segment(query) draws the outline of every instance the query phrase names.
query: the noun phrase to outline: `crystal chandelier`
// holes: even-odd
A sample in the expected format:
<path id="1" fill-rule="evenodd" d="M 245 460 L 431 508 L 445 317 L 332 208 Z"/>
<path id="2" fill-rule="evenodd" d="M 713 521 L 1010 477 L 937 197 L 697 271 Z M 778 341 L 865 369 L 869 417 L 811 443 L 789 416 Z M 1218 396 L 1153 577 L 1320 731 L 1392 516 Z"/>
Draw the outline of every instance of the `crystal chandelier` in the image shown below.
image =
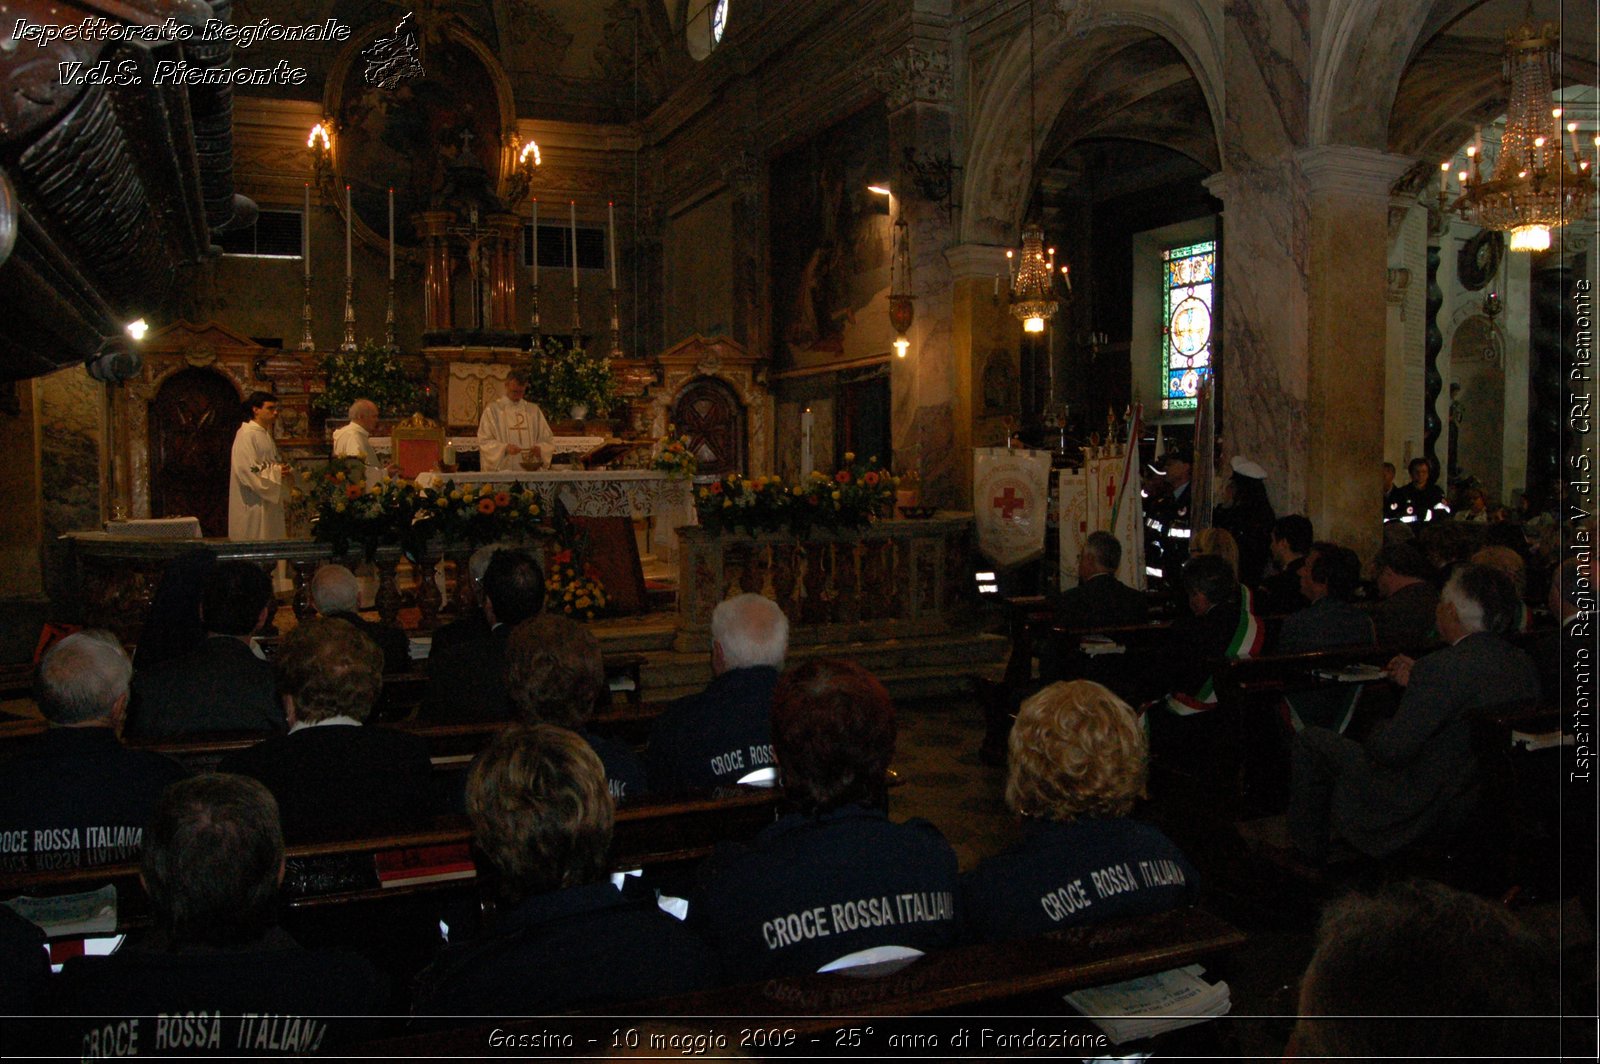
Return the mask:
<path id="1" fill-rule="evenodd" d="M 1058 312 L 1060 302 L 1054 290 L 1055 264 L 1055 248 L 1045 249 L 1043 227 L 1039 222 L 1028 222 L 1023 226 L 1020 254 L 1007 250 L 1006 255 L 1010 277 L 1011 313 L 1022 321 L 1025 333 L 1044 333 L 1048 320 Z M 1036 160 L 1034 154 L 1035 120 L 1035 96 L 1033 2 L 1028 2 L 1029 67 L 1029 124 L 1027 132 L 1029 148 L 1029 194 L 1036 174 Z M 1062 266 L 1061 271 L 1070 294 L 1070 283 L 1067 266 Z"/>
<path id="2" fill-rule="evenodd" d="M 1561 109 L 1549 107 L 1559 40 L 1559 28 L 1552 22 L 1535 27 L 1531 20 L 1507 32 L 1503 74 L 1511 87 L 1505 129 L 1489 179 L 1482 179 L 1480 155 L 1475 145 L 1467 149 L 1469 169 L 1458 174 L 1462 191 L 1452 206 L 1464 220 L 1481 228 L 1510 233 L 1509 246 L 1513 251 L 1541 251 L 1550 247 L 1550 230 L 1562 226 L 1568 219 L 1586 216 L 1594 191 L 1588 163 L 1578 152 L 1575 121 L 1566 125 L 1571 139 L 1571 161 L 1564 152 L 1560 124 Z"/>

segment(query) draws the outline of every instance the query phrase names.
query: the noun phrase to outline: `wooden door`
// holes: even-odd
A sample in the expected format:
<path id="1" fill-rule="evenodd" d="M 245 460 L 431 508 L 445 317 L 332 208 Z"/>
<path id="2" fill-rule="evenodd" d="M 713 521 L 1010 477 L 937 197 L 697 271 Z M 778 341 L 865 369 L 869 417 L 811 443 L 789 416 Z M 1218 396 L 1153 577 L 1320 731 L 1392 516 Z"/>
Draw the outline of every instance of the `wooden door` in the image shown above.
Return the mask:
<path id="1" fill-rule="evenodd" d="M 197 516 L 205 536 L 226 537 L 228 533 L 228 497 L 232 441 L 242 420 L 242 400 L 232 383 L 215 371 L 190 367 L 173 375 L 163 383 L 148 411 L 152 517 Z"/>
<path id="2" fill-rule="evenodd" d="M 747 473 L 745 411 L 730 387 L 721 381 L 701 377 L 685 386 L 674 403 L 671 417 L 678 434 L 687 438 L 689 449 L 696 457 L 700 474 L 720 475 L 729 472 Z"/>

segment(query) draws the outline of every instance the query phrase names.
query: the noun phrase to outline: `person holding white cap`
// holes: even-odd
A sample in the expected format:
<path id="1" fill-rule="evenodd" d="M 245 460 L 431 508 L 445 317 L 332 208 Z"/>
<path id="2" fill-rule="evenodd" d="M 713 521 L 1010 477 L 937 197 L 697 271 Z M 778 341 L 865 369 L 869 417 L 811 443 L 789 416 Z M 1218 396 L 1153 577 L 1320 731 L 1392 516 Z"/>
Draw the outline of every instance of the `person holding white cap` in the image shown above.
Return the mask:
<path id="1" fill-rule="evenodd" d="M 1267 471 L 1253 460 L 1236 455 L 1231 461 L 1232 475 L 1224 485 L 1223 500 L 1214 511 L 1213 526 L 1231 532 L 1239 548 L 1240 558 L 1239 578 L 1243 584 L 1253 588 L 1260 584 L 1270 557 L 1271 535 L 1277 517 L 1265 490 Z"/>

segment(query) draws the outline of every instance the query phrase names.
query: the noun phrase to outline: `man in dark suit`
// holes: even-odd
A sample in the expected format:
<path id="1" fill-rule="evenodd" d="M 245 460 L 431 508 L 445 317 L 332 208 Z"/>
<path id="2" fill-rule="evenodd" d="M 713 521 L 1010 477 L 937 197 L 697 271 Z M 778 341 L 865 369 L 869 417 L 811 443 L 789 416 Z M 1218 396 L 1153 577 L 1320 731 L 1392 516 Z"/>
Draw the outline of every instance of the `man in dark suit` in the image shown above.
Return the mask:
<path id="1" fill-rule="evenodd" d="M 1398 711 L 1361 744 L 1323 728 L 1309 727 L 1295 736 L 1289 826 L 1294 847 L 1311 862 L 1326 860 L 1331 839 L 1340 841 L 1371 857 L 1384 857 L 1432 834 L 1460 829 L 1476 795 L 1476 762 L 1471 743 L 1471 717 L 1478 711 L 1538 698 L 1537 670 L 1527 654 L 1500 638 L 1517 617 L 1519 603 L 1510 578 L 1486 566 L 1469 565 L 1458 570 L 1443 590 L 1437 614 L 1438 630 L 1448 646 L 1417 661 L 1398 655 L 1388 666 L 1391 679 L 1405 689 Z"/>
<path id="2" fill-rule="evenodd" d="M 788 620 L 776 603 L 762 595 L 747 593 L 722 601 L 713 612 L 711 660 L 714 679 L 703 691 L 677 700 L 656 720 L 645 759 L 653 791 L 672 794 L 736 782 L 753 772 L 772 766 L 770 719 L 771 697 L 788 648 Z"/>
<path id="3" fill-rule="evenodd" d="M 435 658 L 430 656 L 430 680 L 419 712 L 425 719 L 508 719 L 513 715 L 504 680 L 506 642 L 515 625 L 540 613 L 545 595 L 544 576 L 530 552 L 506 547 L 495 552 L 485 573 L 483 585 L 484 613 L 490 632 L 450 649 Z"/>
<path id="4" fill-rule="evenodd" d="M 1299 573 L 1303 595 L 1311 604 L 1285 619 L 1275 652 L 1282 654 L 1295 654 L 1351 646 L 1375 646 L 1374 629 L 1370 615 L 1349 601 L 1360 581 L 1360 561 L 1353 551 L 1332 543 L 1320 542 L 1313 545 Z M 1362 690 L 1355 685 L 1349 689 L 1325 688 L 1297 692 L 1285 697 L 1290 718 L 1296 730 L 1303 725 L 1315 725 L 1343 732 Z"/>
<path id="5" fill-rule="evenodd" d="M 298 627 L 283 640 L 275 664 L 290 731 L 235 753 L 222 761 L 221 770 L 254 777 L 267 786 L 279 804 L 285 837 L 292 842 L 378 830 L 410 824 L 433 813 L 431 765 L 427 744 L 420 736 L 365 724 L 382 687 L 382 657 L 375 643 L 343 619 L 316 619 Z"/>
<path id="6" fill-rule="evenodd" d="M 275 690 L 272 669 L 255 647 L 251 637 L 268 623 L 272 597 L 270 578 L 259 566 L 245 561 L 219 561 L 206 576 L 200 611 L 207 636 L 200 647 L 186 655 L 134 675 L 128 732 L 141 738 L 175 738 L 188 735 L 235 731 L 278 732 L 285 727 L 284 712 Z"/>
<path id="7" fill-rule="evenodd" d="M 1122 559 L 1122 546 L 1112 533 L 1098 530 L 1086 538 L 1078 563 L 1078 584 L 1061 594 L 1055 609 L 1056 624 L 1062 628 L 1075 629 L 1115 627 L 1139 624 L 1148 619 L 1148 605 L 1143 593 L 1120 582 L 1115 575 Z M 1040 662 L 1041 682 L 1047 684 L 1066 677 L 1066 663 L 1061 660 L 1060 649 L 1053 640 L 1046 638 L 1035 648 Z"/>
<path id="8" fill-rule="evenodd" d="M 45 734 L 21 744 L 15 756 L 0 765 L 0 850 L 7 867 L 22 868 L 114 863 L 137 857 L 148 816 L 167 785 L 190 775 L 181 764 L 153 752 L 128 750 L 118 741 L 128 700 L 131 664 L 113 635 L 91 629 L 70 636 L 51 647 L 39 664 L 35 688 L 36 702 L 49 727 Z"/>
<path id="9" fill-rule="evenodd" d="M 311 601 L 319 616 L 344 620 L 354 626 L 377 645 L 383 654 L 383 672 L 388 673 L 408 672 L 411 668 L 409 641 L 403 630 L 368 620 L 360 615 L 360 586 L 353 572 L 341 565 L 327 564 L 318 568 L 311 580 L 308 589 Z"/>
<path id="10" fill-rule="evenodd" d="M 1299 514 L 1290 514 L 1276 519 L 1271 536 L 1270 551 L 1277 572 L 1263 580 L 1257 607 L 1263 615 L 1274 616 L 1294 613 L 1310 604 L 1301 587 L 1301 573 L 1313 543 L 1313 527 L 1309 519 Z"/>
<path id="11" fill-rule="evenodd" d="M 441 658 L 445 652 L 456 646 L 488 635 L 490 628 L 482 609 L 484 577 L 490 561 L 501 545 L 493 544 L 478 549 L 469 557 L 468 574 L 474 594 L 474 604 L 467 613 L 435 629 L 430 638 L 429 659 Z"/>
<path id="12" fill-rule="evenodd" d="M 1374 558 L 1375 581 L 1381 599 L 1371 610 L 1378 644 L 1385 648 L 1415 647 L 1429 641 L 1433 635 L 1439 596 L 1434 581 L 1434 569 L 1420 550 L 1408 543 L 1396 542 L 1384 546 Z"/>
<path id="13" fill-rule="evenodd" d="M 1216 703 L 1212 680 L 1213 665 L 1218 658 L 1250 657 L 1260 652 L 1263 636 L 1259 623 L 1245 606 L 1240 585 L 1229 562 L 1220 555 L 1198 555 L 1186 561 L 1181 576 L 1189 612 L 1173 621 L 1171 643 L 1172 649 L 1167 680 L 1167 705 L 1177 717 L 1189 716 L 1211 709 Z"/>

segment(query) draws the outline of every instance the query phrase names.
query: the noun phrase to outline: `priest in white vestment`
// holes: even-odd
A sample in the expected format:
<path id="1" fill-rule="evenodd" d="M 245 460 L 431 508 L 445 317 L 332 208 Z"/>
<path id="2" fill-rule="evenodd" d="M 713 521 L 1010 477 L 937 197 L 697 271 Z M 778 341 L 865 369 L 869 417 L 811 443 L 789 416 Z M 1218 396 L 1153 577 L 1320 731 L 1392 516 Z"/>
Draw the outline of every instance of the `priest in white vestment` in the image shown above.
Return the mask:
<path id="1" fill-rule="evenodd" d="M 547 420 L 538 406 L 525 400 L 526 381 L 521 373 L 513 371 L 506 381 L 505 394 L 484 409 L 478 430 L 481 469 L 485 472 L 517 471 L 548 466 L 554 454 L 554 435 Z"/>
<path id="2" fill-rule="evenodd" d="M 278 403 L 269 393 L 257 391 L 247 400 L 252 418 L 240 426 L 232 446 L 229 509 L 229 538 L 235 540 L 273 540 L 285 538 L 284 482 L 290 468 L 281 459 L 272 435 L 272 427 L 278 415 Z"/>
<path id="3" fill-rule="evenodd" d="M 399 472 L 399 466 L 392 463 L 386 466 L 379 459 L 373 449 L 370 440 L 371 434 L 378 425 L 380 413 L 377 405 L 370 400 L 363 398 L 356 400 L 349 409 L 349 423 L 336 431 L 333 437 L 333 458 L 360 458 L 366 467 L 366 475 L 369 483 L 375 482 L 387 474 L 393 476 Z"/>

